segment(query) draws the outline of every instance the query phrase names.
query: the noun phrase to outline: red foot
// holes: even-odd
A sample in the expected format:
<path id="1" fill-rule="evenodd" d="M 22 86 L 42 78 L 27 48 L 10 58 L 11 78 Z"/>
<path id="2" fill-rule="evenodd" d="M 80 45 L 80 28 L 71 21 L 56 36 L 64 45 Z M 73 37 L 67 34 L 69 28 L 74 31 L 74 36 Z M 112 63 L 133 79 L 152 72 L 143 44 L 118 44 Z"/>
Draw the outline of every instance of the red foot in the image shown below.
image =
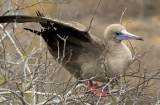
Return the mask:
<path id="1" fill-rule="evenodd" d="M 87 89 L 89 90 L 97 96 L 98 96 L 102 99 L 104 99 L 106 96 L 108 91 L 108 87 L 102 88 L 104 87 L 102 87 L 97 84 L 93 84 L 93 83 L 90 79 L 89 84 L 85 84 Z"/>

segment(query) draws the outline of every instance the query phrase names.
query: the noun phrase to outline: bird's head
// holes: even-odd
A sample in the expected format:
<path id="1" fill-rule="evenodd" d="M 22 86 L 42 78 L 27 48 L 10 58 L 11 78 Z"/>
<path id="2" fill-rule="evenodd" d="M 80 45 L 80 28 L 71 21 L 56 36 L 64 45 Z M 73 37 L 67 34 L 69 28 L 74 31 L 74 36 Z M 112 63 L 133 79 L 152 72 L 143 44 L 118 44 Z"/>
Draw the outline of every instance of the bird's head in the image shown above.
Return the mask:
<path id="1" fill-rule="evenodd" d="M 109 26 L 108 26 L 105 31 L 104 34 L 105 40 L 108 41 L 114 41 L 118 43 L 119 43 L 123 40 L 130 40 L 128 39 L 137 40 L 143 40 L 140 36 L 134 35 L 126 31 L 125 27 L 121 26 L 123 25 L 117 24 L 113 24 Z"/>

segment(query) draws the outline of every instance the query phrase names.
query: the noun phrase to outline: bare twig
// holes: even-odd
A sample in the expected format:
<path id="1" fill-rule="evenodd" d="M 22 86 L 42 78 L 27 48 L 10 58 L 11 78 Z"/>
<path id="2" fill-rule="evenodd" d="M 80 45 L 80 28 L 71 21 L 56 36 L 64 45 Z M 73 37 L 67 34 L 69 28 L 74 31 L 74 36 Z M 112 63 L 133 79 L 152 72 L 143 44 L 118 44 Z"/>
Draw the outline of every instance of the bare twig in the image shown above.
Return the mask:
<path id="1" fill-rule="evenodd" d="M 91 29 L 92 23 L 95 16 L 97 12 L 99 5 L 100 7 L 101 0 L 100 0 L 95 10 L 93 15 L 92 16 L 91 20 L 90 21 L 89 27 L 87 31 L 89 32 Z"/>
<path id="2" fill-rule="evenodd" d="M 130 23 L 131 23 L 133 19 L 130 19 L 129 23 L 128 21 L 125 27 L 126 29 L 127 27 Z"/>
<path id="3" fill-rule="evenodd" d="M 120 22 L 121 26 L 122 25 L 122 21 L 125 11 L 126 13 L 127 8 L 125 8 L 121 15 Z"/>
<path id="4" fill-rule="evenodd" d="M 59 9 L 58 16 L 58 20 L 60 20 L 62 12 L 62 7 L 61 9 L 62 4 L 62 0 L 60 0 Z"/>

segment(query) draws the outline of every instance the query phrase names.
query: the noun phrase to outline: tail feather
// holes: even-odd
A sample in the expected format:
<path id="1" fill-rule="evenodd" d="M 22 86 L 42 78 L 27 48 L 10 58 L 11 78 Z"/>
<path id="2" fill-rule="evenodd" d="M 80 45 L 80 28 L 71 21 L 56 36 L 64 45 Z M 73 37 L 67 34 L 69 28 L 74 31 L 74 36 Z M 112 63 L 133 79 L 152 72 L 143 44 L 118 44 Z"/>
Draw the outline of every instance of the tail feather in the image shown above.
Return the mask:
<path id="1" fill-rule="evenodd" d="M 24 29 L 34 33 L 38 35 L 41 35 L 41 31 L 40 33 L 39 31 L 27 28 L 24 28 Z"/>

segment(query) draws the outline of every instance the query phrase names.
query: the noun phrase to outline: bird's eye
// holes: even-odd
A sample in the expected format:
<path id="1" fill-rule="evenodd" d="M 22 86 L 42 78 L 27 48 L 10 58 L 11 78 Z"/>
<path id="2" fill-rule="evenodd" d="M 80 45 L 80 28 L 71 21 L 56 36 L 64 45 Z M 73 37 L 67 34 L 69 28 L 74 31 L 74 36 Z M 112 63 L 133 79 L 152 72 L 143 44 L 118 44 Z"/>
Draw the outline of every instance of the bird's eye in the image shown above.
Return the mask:
<path id="1" fill-rule="evenodd" d="M 118 35 L 122 34 L 119 32 L 114 33 L 117 35 Z"/>

